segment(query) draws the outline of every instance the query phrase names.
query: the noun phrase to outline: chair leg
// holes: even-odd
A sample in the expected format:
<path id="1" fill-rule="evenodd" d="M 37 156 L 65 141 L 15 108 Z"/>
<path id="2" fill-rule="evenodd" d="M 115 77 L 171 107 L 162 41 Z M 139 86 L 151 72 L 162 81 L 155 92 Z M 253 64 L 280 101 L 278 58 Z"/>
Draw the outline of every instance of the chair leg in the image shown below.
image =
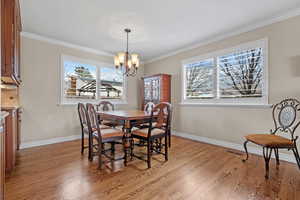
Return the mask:
<path id="1" fill-rule="evenodd" d="M 89 137 L 89 148 L 88 146 L 89 150 L 89 156 L 88 156 L 90 161 L 93 161 L 94 152 L 92 151 L 94 151 L 93 146 L 93 138 L 91 137 Z"/>
<path id="2" fill-rule="evenodd" d="M 269 177 L 269 163 L 271 156 L 272 152 L 272 148 L 264 147 L 263 148 L 263 154 L 265 162 L 265 171 L 266 169 L 265 178 L 268 179 Z"/>
<path id="3" fill-rule="evenodd" d="M 133 160 L 134 152 L 133 154 L 134 146 L 134 140 L 135 139 L 131 138 L 131 146 L 130 150 L 131 156 L 131 160 Z"/>
<path id="4" fill-rule="evenodd" d="M 165 138 L 165 161 L 168 161 L 168 135 L 166 135 Z"/>
<path id="5" fill-rule="evenodd" d="M 98 144 L 98 168 L 99 170 L 102 169 L 102 150 L 103 144 Z"/>
<path id="6" fill-rule="evenodd" d="M 128 145 L 126 141 L 127 139 L 124 138 L 123 140 L 123 144 L 124 158 L 124 166 L 127 166 L 127 161 L 128 147 L 125 145 Z"/>
<path id="7" fill-rule="evenodd" d="M 81 154 L 85 153 L 84 152 L 84 134 L 82 131 L 81 145 Z"/>
<path id="8" fill-rule="evenodd" d="M 296 145 L 295 148 L 292 149 L 297 163 L 299 169 L 300 171 L 300 158 L 299 153 Z"/>
<path id="9" fill-rule="evenodd" d="M 278 167 L 280 165 L 279 156 L 279 152 L 278 148 L 274 148 L 275 158 L 276 156 L 276 163 Z"/>
<path id="10" fill-rule="evenodd" d="M 147 144 L 147 160 L 148 168 L 151 168 L 151 143 L 148 139 Z"/>
<path id="11" fill-rule="evenodd" d="M 115 142 L 112 142 L 111 145 L 111 154 L 113 157 L 114 159 L 115 155 Z"/>
<path id="12" fill-rule="evenodd" d="M 171 147 L 171 130 L 169 130 L 168 133 L 168 139 L 169 147 Z"/>
<path id="13" fill-rule="evenodd" d="M 247 147 L 248 140 L 247 139 L 244 143 L 244 147 L 246 154 L 246 159 L 241 160 L 244 162 L 248 160 L 249 156 L 248 152 Z"/>

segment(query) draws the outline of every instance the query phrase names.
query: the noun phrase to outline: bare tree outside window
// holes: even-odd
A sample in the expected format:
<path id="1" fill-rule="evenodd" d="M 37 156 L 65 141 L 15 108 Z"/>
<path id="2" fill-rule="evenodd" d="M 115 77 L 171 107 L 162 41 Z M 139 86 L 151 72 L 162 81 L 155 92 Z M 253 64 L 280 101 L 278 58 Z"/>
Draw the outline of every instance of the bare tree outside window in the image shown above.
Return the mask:
<path id="1" fill-rule="evenodd" d="M 253 49 L 218 57 L 219 77 L 219 82 L 220 96 L 221 98 L 258 97 L 262 97 L 262 82 L 263 68 L 263 64 L 262 47 Z"/>
<path id="2" fill-rule="evenodd" d="M 208 59 L 203 61 L 186 65 L 185 69 L 186 73 L 185 72 L 186 88 L 186 98 L 191 99 L 207 98 L 211 98 L 214 97 L 213 88 L 213 59 Z"/>

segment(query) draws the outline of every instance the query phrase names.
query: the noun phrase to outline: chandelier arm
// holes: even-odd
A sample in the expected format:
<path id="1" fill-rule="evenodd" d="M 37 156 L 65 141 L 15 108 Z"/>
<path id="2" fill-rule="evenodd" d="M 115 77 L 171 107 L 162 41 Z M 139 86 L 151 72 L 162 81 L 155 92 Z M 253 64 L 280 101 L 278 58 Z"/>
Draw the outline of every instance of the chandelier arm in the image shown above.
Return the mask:
<path id="1" fill-rule="evenodd" d="M 129 33 L 128 31 L 127 34 L 127 46 L 126 51 L 128 54 L 128 41 L 129 35 L 128 37 Z"/>

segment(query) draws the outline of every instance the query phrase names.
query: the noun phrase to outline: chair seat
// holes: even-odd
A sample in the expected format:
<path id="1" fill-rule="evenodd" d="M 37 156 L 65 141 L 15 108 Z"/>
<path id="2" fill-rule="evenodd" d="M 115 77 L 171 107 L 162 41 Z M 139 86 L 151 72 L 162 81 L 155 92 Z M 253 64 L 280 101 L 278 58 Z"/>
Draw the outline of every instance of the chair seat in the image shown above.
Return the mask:
<path id="1" fill-rule="evenodd" d="M 138 126 L 142 127 L 149 127 L 150 125 L 150 123 L 143 123 Z M 157 126 L 157 122 L 153 122 L 152 125 L 152 127 L 156 127 Z M 162 127 L 163 129 L 166 125 L 167 124 L 163 123 L 163 127 Z"/>
<path id="2" fill-rule="evenodd" d="M 111 127 L 104 125 L 100 125 L 99 128 L 102 129 L 111 129 Z M 84 133 L 88 134 L 88 127 L 84 127 L 84 131 L 83 129 Z M 95 130 L 96 132 L 96 128 L 92 128 L 93 133 Z"/>
<path id="3" fill-rule="evenodd" d="M 143 128 L 145 129 L 140 129 L 132 131 L 132 135 L 136 135 L 138 136 L 147 138 L 148 136 L 148 128 Z M 163 134 L 165 133 L 165 130 L 160 129 L 156 128 L 151 131 L 151 136 L 153 136 Z"/>
<path id="4" fill-rule="evenodd" d="M 293 147 L 294 145 L 294 143 L 290 140 L 286 138 L 277 135 L 269 134 L 251 134 L 244 137 L 247 139 L 247 140 L 259 145 L 267 147 L 276 148 L 284 148 Z"/>
<path id="5" fill-rule="evenodd" d="M 102 129 L 101 132 L 102 139 L 105 139 L 117 137 L 123 137 L 124 135 L 124 134 L 121 130 L 109 128 L 110 129 Z M 96 137 L 98 137 L 98 134 L 96 130 L 94 133 L 93 131 L 93 135 Z"/>

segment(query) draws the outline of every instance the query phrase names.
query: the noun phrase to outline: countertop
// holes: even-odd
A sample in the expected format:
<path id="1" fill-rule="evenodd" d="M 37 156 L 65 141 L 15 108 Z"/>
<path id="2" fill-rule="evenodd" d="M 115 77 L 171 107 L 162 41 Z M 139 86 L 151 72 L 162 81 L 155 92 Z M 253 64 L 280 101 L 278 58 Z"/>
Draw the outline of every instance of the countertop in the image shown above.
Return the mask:
<path id="1" fill-rule="evenodd" d="M 3 105 L 2 104 L 1 109 L 6 110 L 10 110 L 22 108 L 22 106 L 20 105 L 12 105 L 6 106 L 8 105 Z"/>

